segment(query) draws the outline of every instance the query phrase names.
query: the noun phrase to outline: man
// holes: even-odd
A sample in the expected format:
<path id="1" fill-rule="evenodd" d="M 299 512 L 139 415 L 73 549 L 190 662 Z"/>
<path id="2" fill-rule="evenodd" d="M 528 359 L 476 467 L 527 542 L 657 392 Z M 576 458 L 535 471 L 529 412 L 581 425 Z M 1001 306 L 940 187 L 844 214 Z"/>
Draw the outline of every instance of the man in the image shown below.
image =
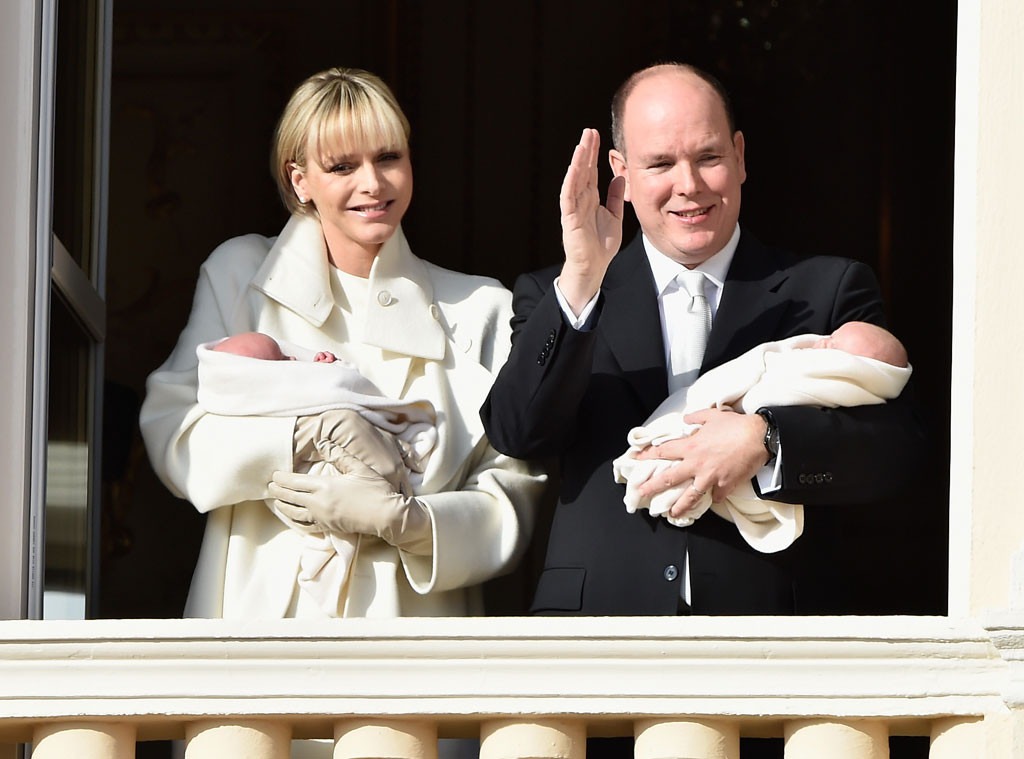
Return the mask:
<path id="1" fill-rule="evenodd" d="M 642 424 L 671 390 L 692 383 L 697 371 L 677 356 L 687 340 L 679 325 L 696 299 L 676 288 L 674 277 L 685 270 L 702 272 L 711 329 L 699 369 L 705 372 L 763 342 L 805 333 L 829 334 L 842 323 L 855 320 L 885 325 L 880 293 L 870 268 L 851 260 L 823 257 L 804 260 L 764 246 L 739 225 L 741 186 L 746 179 L 744 135 L 735 129 L 726 93 L 711 76 L 687 65 L 666 63 L 636 72 L 613 98 L 613 148 L 609 154 L 614 177 L 602 208 L 597 187 L 598 134 L 585 129 L 567 173 L 560 196 L 565 263 L 557 268 L 521 277 L 515 286 L 514 347 L 481 412 L 491 443 L 499 450 L 516 458 L 558 457 L 562 479 L 545 564 L 530 611 L 541 614 L 620 615 L 687 614 L 791 614 L 797 611 L 791 553 L 759 554 L 743 541 L 734 525 L 709 512 L 686 529 L 623 507 L 623 486 L 613 483 L 611 461 L 622 452 L 628 429 Z M 644 496 L 689 483 L 671 513 L 680 517 L 708 490 L 721 500 L 742 482 L 752 479 L 759 496 L 812 506 L 865 503 L 890 493 L 918 468 L 923 435 L 905 395 L 884 405 L 842 409 L 785 406 L 747 415 L 717 409 L 699 412 L 686 420 L 703 425 L 697 434 L 650 449 L 643 455 L 679 460 L 660 480 L 644 485 Z M 642 232 L 619 252 L 623 200 L 632 203 Z"/>

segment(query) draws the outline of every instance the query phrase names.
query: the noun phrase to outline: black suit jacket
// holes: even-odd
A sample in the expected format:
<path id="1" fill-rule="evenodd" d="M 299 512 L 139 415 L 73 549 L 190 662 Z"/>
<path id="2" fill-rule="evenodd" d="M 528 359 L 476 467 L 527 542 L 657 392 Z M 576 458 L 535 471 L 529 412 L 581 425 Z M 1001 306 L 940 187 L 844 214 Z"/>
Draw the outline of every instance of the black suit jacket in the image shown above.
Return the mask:
<path id="1" fill-rule="evenodd" d="M 677 528 L 644 512 L 627 514 L 623 502 L 624 486 L 613 481 L 611 461 L 625 450 L 628 430 L 643 423 L 668 393 L 665 355 L 653 276 L 639 235 L 614 258 L 602 285 L 598 311 L 589 331 L 576 331 L 565 321 L 552 287 L 559 267 L 521 276 L 514 287 L 513 350 L 480 412 L 492 444 L 500 451 L 518 458 L 556 457 L 561 463 L 561 484 L 544 567 L 531 609 L 535 614 L 648 615 L 677 613 L 683 557 L 689 553 L 694 614 L 787 614 L 797 610 L 791 550 L 764 555 L 747 546 L 733 525 L 709 512 L 689 528 Z M 884 325 L 882 302 L 875 277 L 867 266 L 847 259 L 816 257 L 804 260 L 764 246 L 744 231 L 729 271 L 704 358 L 702 372 L 723 363 L 761 343 L 803 333 L 828 334 L 845 321 L 860 320 Z M 883 405 L 831 410 L 798 406 L 773 409 L 783 446 L 783 488 L 771 494 L 772 499 L 809 505 L 862 503 L 890 494 L 920 465 L 924 438 L 906 390 L 900 398 Z"/>

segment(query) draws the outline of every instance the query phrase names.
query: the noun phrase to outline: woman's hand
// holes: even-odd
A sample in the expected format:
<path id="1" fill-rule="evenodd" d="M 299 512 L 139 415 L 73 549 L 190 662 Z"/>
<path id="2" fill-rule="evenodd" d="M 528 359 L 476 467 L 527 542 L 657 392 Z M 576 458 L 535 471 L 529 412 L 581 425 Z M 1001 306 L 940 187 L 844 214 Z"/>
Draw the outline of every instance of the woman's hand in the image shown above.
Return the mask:
<path id="1" fill-rule="evenodd" d="M 351 453 L 339 452 L 333 462 L 339 472 L 338 476 L 275 472 L 268 487 L 273 509 L 299 524 L 317 524 L 324 532 L 374 535 L 397 547 L 412 553 L 429 555 L 433 546 L 431 521 L 428 511 L 416 498 L 401 493 L 386 479 Z"/>
<path id="2" fill-rule="evenodd" d="M 319 461 L 333 463 L 341 451 L 351 454 L 389 482 L 396 491 L 409 492 L 408 479 L 408 470 L 395 436 L 379 428 L 354 409 L 331 409 L 315 415 L 305 416 L 296 418 L 294 437 L 294 470 L 303 471 L 311 464 Z"/>

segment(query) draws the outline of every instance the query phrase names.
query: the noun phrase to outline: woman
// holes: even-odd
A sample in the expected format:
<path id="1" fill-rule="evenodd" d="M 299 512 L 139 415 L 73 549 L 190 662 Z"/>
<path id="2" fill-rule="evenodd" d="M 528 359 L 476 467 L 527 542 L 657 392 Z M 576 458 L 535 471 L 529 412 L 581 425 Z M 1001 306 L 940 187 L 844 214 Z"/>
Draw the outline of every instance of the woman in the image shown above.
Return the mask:
<path id="1" fill-rule="evenodd" d="M 490 447 L 477 414 L 509 347 L 510 294 L 496 281 L 443 270 L 414 256 L 399 226 L 413 196 L 407 120 L 386 85 L 374 75 L 356 69 L 332 69 L 311 77 L 294 92 L 277 126 L 272 159 L 273 175 L 291 217 L 277 239 L 248 234 L 220 245 L 202 266 L 191 316 L 171 356 L 149 379 L 140 422 L 154 468 L 170 490 L 209 516 L 185 616 L 244 618 L 343 616 L 453 616 L 480 612 L 478 584 L 511 568 L 525 546 L 532 527 L 532 507 L 544 477 Z M 388 397 L 430 400 L 436 410 L 438 440 L 413 494 L 354 459 L 350 473 L 332 477 L 293 473 L 293 456 L 333 422 L 323 417 L 224 416 L 204 412 L 197 404 L 197 346 L 234 334 L 254 331 L 329 351 L 353 364 Z M 298 582 L 303 533 L 312 524 L 327 531 L 344 530 L 362 535 L 343 596 L 334 611 L 311 599 Z"/>

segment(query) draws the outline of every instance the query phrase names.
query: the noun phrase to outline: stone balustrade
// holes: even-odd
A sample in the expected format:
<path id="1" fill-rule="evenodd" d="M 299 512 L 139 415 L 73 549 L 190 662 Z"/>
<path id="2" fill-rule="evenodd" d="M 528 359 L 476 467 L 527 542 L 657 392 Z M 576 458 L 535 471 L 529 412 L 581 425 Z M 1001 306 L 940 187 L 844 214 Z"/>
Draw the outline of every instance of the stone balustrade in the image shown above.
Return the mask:
<path id="1" fill-rule="evenodd" d="M 979 621 L 929 617 L 755 618 L 495 618 L 241 622 L 225 620 L 106 620 L 79 622 L 0 621 L 0 757 L 12 756 L 16 743 L 33 743 L 35 759 L 126 759 L 134 756 L 137 741 L 180 739 L 187 741 L 186 759 L 287 758 L 291 739 L 333 739 L 335 759 L 421 759 L 436 756 L 438 738 L 479 738 L 481 759 L 584 759 L 586 736 L 633 735 L 638 759 L 740 759 L 740 736 L 784 736 L 787 759 L 883 759 L 891 735 L 931 735 L 931 759 L 1013 757 L 1024 743 L 1024 614 L 1008 612 Z"/>

